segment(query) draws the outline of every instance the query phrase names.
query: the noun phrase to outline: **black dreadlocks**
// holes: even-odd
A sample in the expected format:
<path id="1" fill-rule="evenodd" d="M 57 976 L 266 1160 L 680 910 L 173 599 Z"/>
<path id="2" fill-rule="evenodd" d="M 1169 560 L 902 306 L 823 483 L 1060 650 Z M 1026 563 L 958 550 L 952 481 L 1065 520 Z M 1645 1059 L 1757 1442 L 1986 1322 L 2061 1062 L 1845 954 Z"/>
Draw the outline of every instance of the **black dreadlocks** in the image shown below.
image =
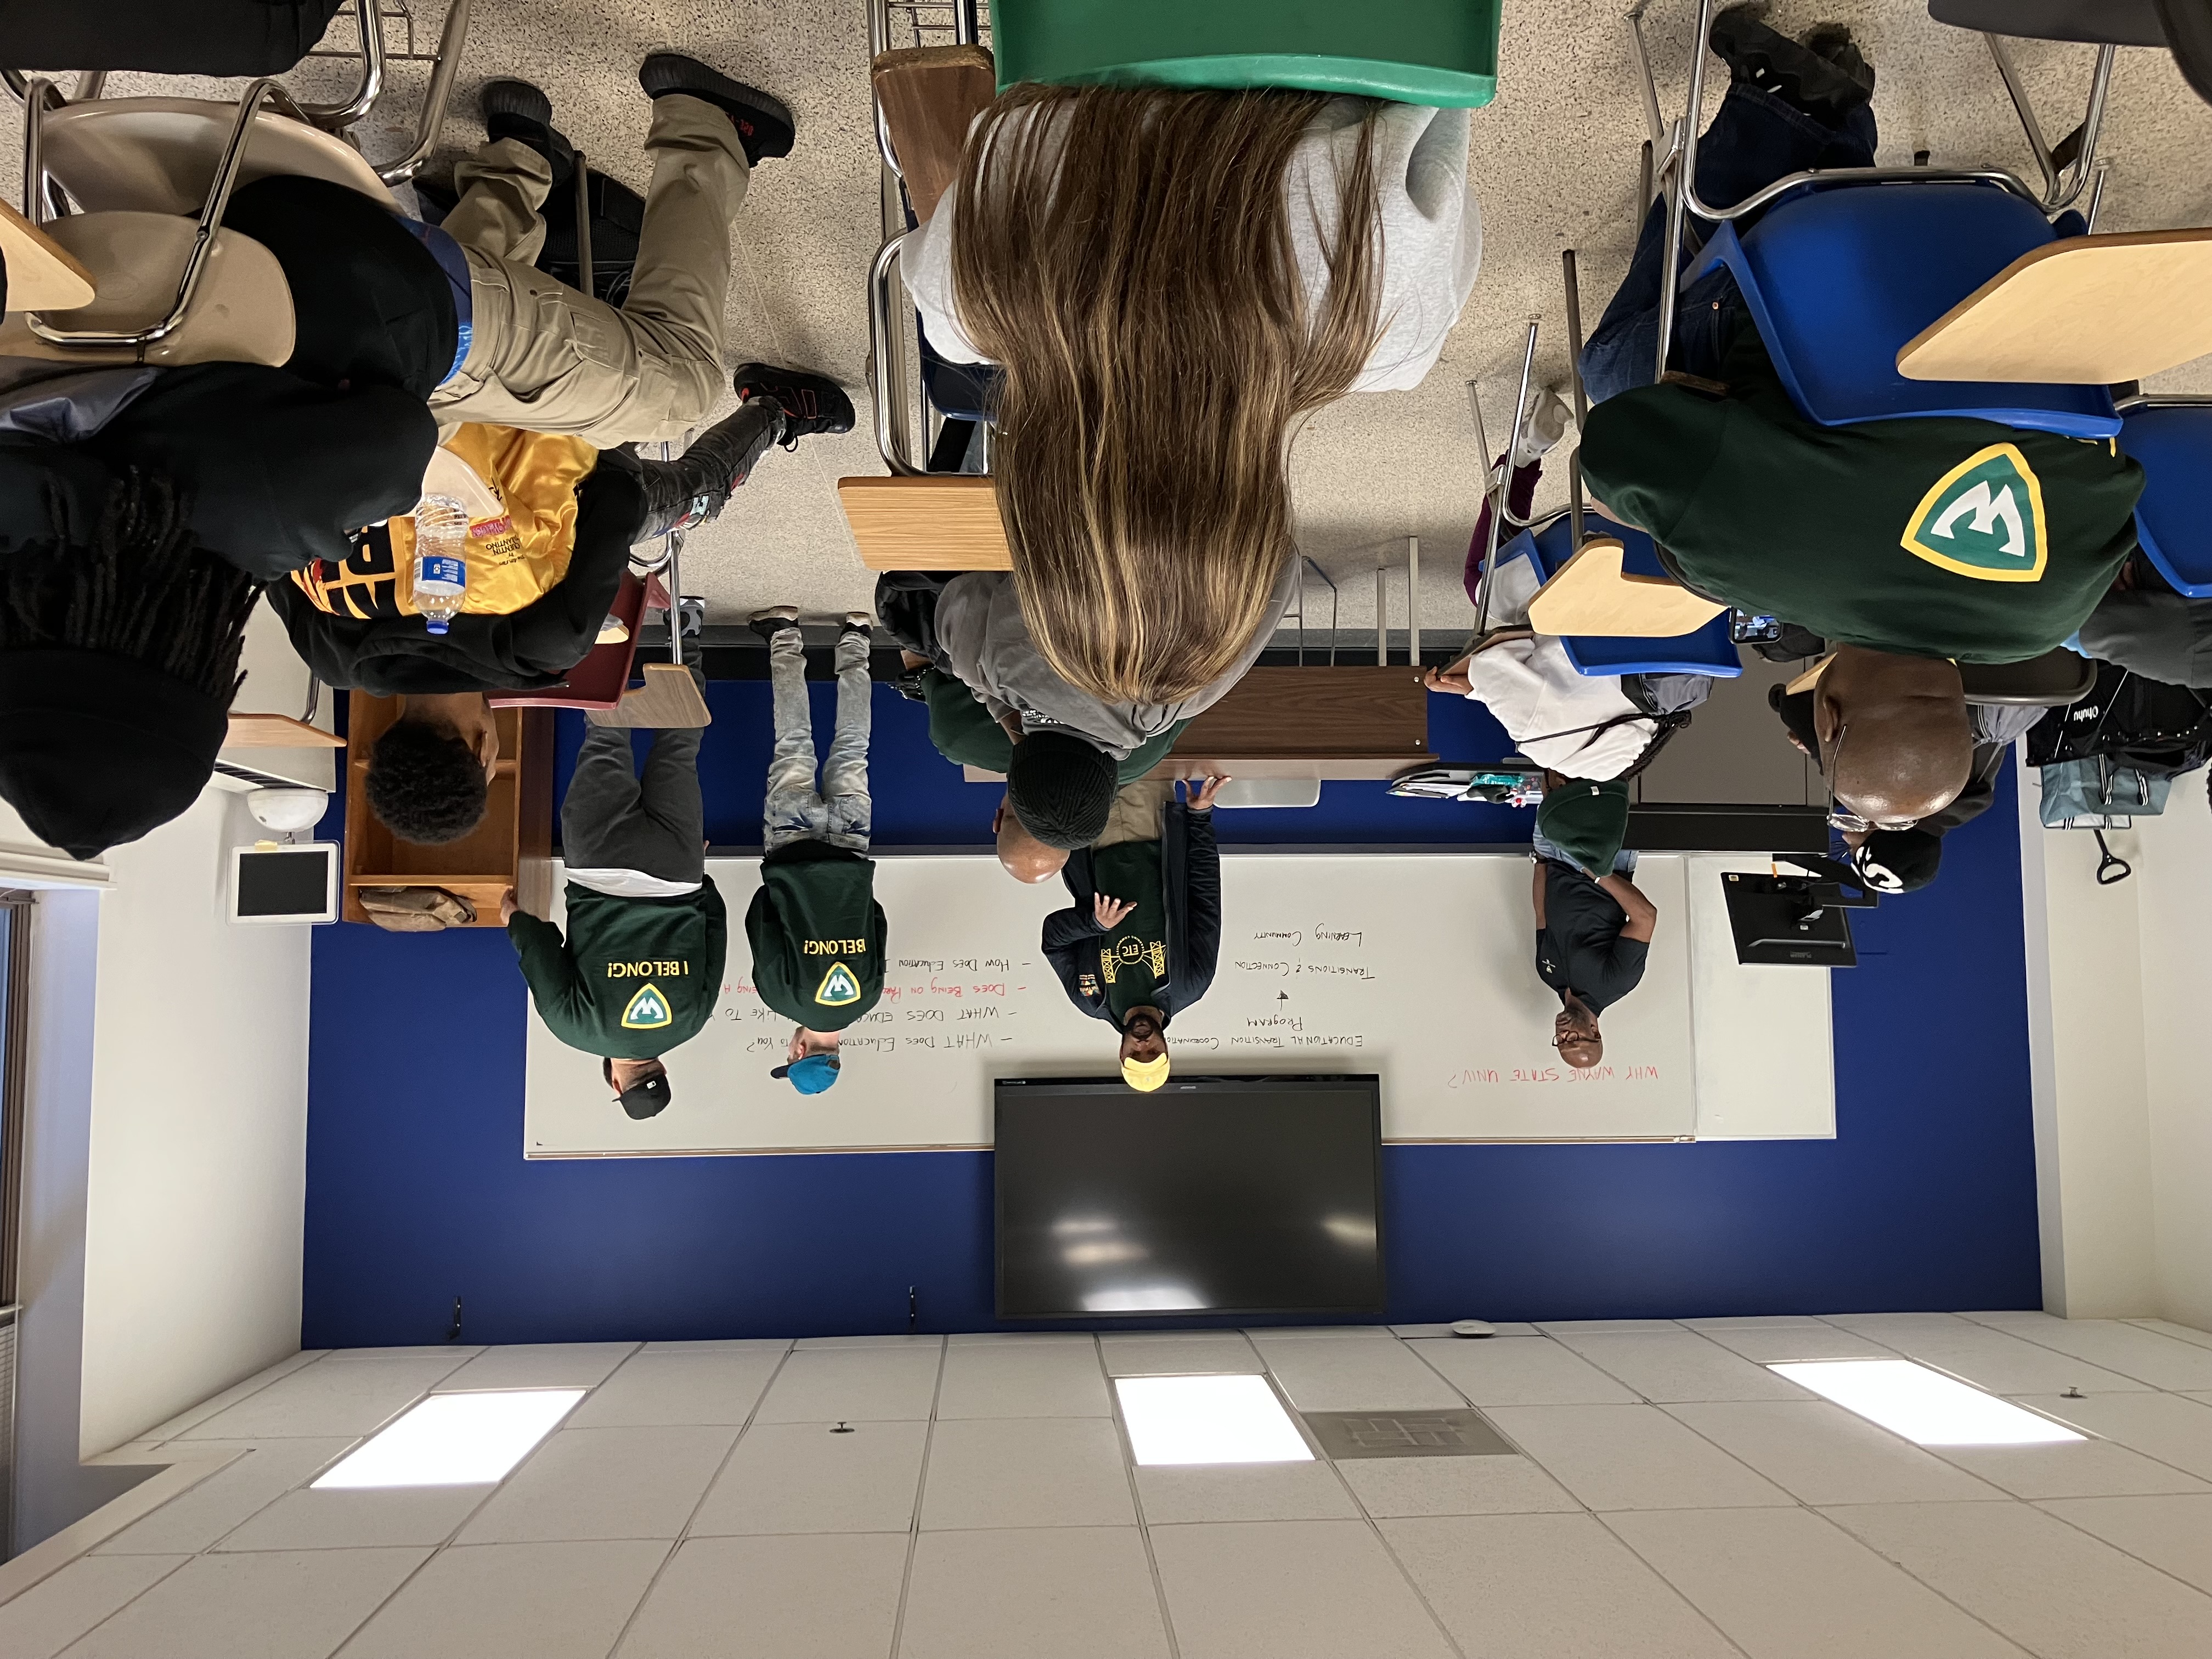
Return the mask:
<path id="1" fill-rule="evenodd" d="M 197 544 L 189 529 L 189 504 L 167 479 L 134 471 L 112 489 L 89 544 L 58 542 L 25 546 L 0 562 L 0 651 L 75 648 L 128 657 L 210 696 L 228 701 L 243 679 L 239 668 L 246 621 L 261 591 L 258 582 Z"/>

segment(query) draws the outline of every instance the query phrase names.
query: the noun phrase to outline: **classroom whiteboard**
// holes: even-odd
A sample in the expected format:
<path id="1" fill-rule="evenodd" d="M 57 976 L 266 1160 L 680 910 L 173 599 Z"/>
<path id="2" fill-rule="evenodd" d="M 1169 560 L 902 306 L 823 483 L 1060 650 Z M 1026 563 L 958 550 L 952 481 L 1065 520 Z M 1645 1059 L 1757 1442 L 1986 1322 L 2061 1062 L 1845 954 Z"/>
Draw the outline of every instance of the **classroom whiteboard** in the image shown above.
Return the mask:
<path id="1" fill-rule="evenodd" d="M 1549 1042 L 1558 1000 L 1534 975 L 1530 860 L 1508 854 L 1224 854 L 1224 940 L 1213 988 L 1170 1029 L 1179 1073 L 1374 1073 L 1382 1076 L 1384 1138 L 1399 1141 L 1687 1140 L 1723 1100 L 1734 1115 L 1723 1134 L 1832 1133 L 1827 969 L 1738 968 L 1726 935 L 1691 900 L 1691 878 L 1717 890 L 1721 860 L 1649 854 L 1637 878 L 1662 914 L 1644 984 L 1604 1015 L 1605 1061 L 1587 1073 L 1562 1066 Z M 882 1003 L 845 1036 L 842 1081 L 825 1095 L 803 1097 L 767 1073 L 781 1060 L 792 1024 L 765 1007 L 752 990 L 742 918 L 758 885 L 757 860 L 718 858 L 708 865 L 731 914 L 732 955 L 714 1019 L 668 1058 L 674 1103 L 657 1118 L 630 1121 L 610 1098 L 595 1060 L 561 1043 L 529 1016 L 524 1150 L 529 1158 L 963 1148 L 989 1145 L 993 1078 L 1113 1075 L 1116 1033 L 1072 1007 L 1037 946 L 1043 916 L 1066 902 L 1063 886 L 1021 887 L 985 854 L 880 858 L 875 887 L 888 919 L 890 965 Z M 1752 1054 L 1790 1055 L 1774 1076 L 1743 1066 Z"/>

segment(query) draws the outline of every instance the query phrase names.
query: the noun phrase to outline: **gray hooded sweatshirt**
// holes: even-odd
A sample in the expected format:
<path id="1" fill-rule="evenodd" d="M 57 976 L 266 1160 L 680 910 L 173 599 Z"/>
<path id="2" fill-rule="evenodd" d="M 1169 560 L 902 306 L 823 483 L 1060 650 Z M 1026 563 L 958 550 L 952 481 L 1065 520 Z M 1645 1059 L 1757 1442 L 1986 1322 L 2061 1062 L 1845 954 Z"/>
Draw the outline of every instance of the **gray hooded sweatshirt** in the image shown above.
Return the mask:
<path id="1" fill-rule="evenodd" d="M 960 678 L 996 720 L 1011 712 L 1019 715 L 1024 733 L 1058 729 L 1085 738 L 1119 761 L 1162 731 L 1214 705 L 1235 685 L 1272 640 L 1297 592 L 1298 562 L 1293 557 L 1280 574 L 1260 629 L 1225 674 L 1188 699 L 1174 703 L 1108 703 L 1064 682 L 1036 647 L 1020 610 L 1012 574 L 976 572 L 960 575 L 947 585 L 938 599 L 934 627 L 950 672 Z"/>

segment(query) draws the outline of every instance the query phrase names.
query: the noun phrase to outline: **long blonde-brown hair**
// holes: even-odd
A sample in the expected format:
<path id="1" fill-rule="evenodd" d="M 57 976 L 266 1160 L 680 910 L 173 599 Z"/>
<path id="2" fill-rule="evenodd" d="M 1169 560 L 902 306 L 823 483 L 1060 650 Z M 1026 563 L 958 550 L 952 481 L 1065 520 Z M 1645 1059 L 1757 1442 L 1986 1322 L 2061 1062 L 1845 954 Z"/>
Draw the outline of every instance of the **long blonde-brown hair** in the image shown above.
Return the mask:
<path id="1" fill-rule="evenodd" d="M 1357 161 L 1340 173 L 1336 219 L 1316 214 L 1331 278 L 1322 316 L 1310 316 L 1292 246 L 1284 178 L 1297 141 L 1328 100 L 1322 94 L 1019 85 L 1000 96 L 969 132 L 958 178 L 952 270 L 961 324 L 975 347 L 1005 369 L 994 471 L 1024 614 L 1037 646 L 1063 679 L 1107 701 L 1175 702 L 1225 674 L 1266 621 L 1271 596 L 1292 553 L 1286 449 L 1300 417 L 1346 392 L 1379 335 L 1380 258 L 1372 113 L 1359 127 Z"/>

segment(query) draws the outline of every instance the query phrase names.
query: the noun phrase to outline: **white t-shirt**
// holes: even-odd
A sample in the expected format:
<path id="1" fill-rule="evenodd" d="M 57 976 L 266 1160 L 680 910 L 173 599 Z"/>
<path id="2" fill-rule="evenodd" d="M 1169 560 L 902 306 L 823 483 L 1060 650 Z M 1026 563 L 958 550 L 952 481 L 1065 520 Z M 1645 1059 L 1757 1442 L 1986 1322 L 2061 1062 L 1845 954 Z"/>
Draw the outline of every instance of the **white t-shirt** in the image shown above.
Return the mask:
<path id="1" fill-rule="evenodd" d="M 699 891 L 702 884 L 698 881 L 676 882 L 653 877 L 642 872 L 617 868 L 564 868 L 565 880 L 612 896 L 649 898 L 679 896 Z"/>
<path id="2" fill-rule="evenodd" d="M 1530 638 L 1498 641 L 1475 654 L 1468 665 L 1469 699 L 1485 703 L 1525 757 L 1573 778 L 1603 781 L 1616 777 L 1642 756 L 1658 728 L 1622 691 L 1620 676 L 1583 676 L 1574 667 L 1559 638 L 1540 635 Z M 1525 625 L 1528 605 L 1540 586 L 1531 559 L 1506 559 L 1498 567 L 1488 619 L 1497 627 Z"/>
<path id="3" fill-rule="evenodd" d="M 1385 103 L 1379 107 L 1374 147 L 1382 253 L 1379 311 L 1382 331 L 1352 391 L 1404 390 L 1417 386 L 1437 361 L 1475 282 L 1480 255 L 1480 216 L 1467 178 L 1468 111 Z M 1310 317 L 1325 310 L 1329 276 L 1316 221 L 1334 231 L 1339 197 L 1337 167 L 1350 165 L 1358 148 L 1358 126 L 1370 106 L 1367 100 L 1340 97 L 1324 106 L 1293 150 L 1285 176 L 1291 238 Z M 984 361 L 957 319 L 952 251 L 957 185 L 946 191 L 931 220 L 903 238 L 900 253 L 902 277 L 936 352 L 948 360 L 972 364 Z"/>

